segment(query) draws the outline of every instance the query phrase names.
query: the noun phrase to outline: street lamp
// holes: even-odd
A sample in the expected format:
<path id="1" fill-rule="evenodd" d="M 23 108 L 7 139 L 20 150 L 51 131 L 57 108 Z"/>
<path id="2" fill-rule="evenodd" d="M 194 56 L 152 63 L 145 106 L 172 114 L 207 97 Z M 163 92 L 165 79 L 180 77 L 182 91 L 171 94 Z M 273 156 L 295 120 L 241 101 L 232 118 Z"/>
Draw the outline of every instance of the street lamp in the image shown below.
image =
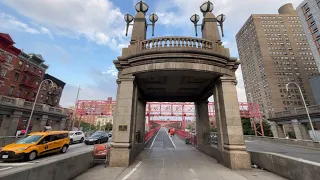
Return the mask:
<path id="1" fill-rule="evenodd" d="M 147 10 L 148 12 L 149 7 L 145 2 L 141 1 L 136 4 L 135 8 L 137 12 L 141 12 L 145 14 L 146 14 Z M 154 30 L 155 24 L 158 20 L 159 19 L 157 15 L 153 13 L 149 16 L 149 19 L 151 23 L 152 24 L 146 24 L 146 26 L 147 26 L 151 25 L 152 27 L 152 36 L 154 36 Z M 127 13 L 124 17 L 125 20 L 127 24 L 126 25 L 126 37 L 128 33 L 128 29 L 130 25 L 134 25 L 133 24 L 129 24 L 134 20 L 134 17 L 132 15 L 128 14 Z"/>
<path id="2" fill-rule="evenodd" d="M 316 133 L 315 133 L 311 118 L 310 119 L 310 115 L 306 104 L 305 101 L 303 94 L 300 87 L 297 83 L 293 82 L 290 82 L 286 84 L 286 90 L 288 93 L 288 97 L 290 97 L 290 93 L 288 89 L 288 86 L 291 84 L 293 84 L 297 86 L 298 88 L 303 101 L 304 106 L 306 110 L 306 111 L 309 121 L 314 137 L 316 143 L 318 141 L 316 135 Z"/>
<path id="3" fill-rule="evenodd" d="M 203 14 L 204 17 L 207 14 L 205 13 L 212 12 L 214 8 L 214 7 L 212 2 L 209 1 L 204 3 L 200 6 L 200 10 Z M 220 26 L 222 35 L 223 38 L 224 36 L 223 24 L 226 19 L 226 16 L 223 14 L 221 14 L 209 21 L 214 22 L 218 22 L 218 26 Z M 196 14 L 193 14 L 190 19 L 193 24 L 194 24 L 196 33 L 196 36 L 198 36 L 197 30 L 197 26 L 202 26 L 203 28 L 205 21 L 204 23 L 204 20 L 202 24 L 197 24 L 200 19 L 200 16 Z"/>
<path id="4" fill-rule="evenodd" d="M 27 126 L 26 129 L 26 134 L 25 132 L 24 137 L 26 137 L 28 133 L 28 131 L 32 118 L 32 117 L 35 107 L 37 100 L 42 84 L 47 81 L 51 82 L 49 89 L 50 87 L 50 89 L 53 88 L 53 84 L 54 84 L 52 80 L 48 79 L 46 79 L 42 81 L 39 86 L 38 89 L 34 102 L 32 108 L 30 116 L 28 120 Z"/>

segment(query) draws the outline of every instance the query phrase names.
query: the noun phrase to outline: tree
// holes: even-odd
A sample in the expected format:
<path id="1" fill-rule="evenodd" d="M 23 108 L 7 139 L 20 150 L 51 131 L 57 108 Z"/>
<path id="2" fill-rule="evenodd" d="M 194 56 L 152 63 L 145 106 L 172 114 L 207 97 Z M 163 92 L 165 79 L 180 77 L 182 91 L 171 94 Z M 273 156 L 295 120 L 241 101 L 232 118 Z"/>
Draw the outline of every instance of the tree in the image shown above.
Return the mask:
<path id="1" fill-rule="evenodd" d="M 242 123 L 243 131 L 244 135 L 255 135 L 254 129 L 251 127 L 251 122 L 249 118 L 242 118 Z"/>
<path id="2" fill-rule="evenodd" d="M 250 118 L 242 118 L 242 122 L 243 130 L 244 135 L 255 135 L 254 129 L 255 128 L 251 127 L 251 122 Z M 264 120 L 262 122 L 264 131 L 264 135 L 266 136 L 273 137 L 273 135 L 272 133 L 270 123 L 269 125 L 268 121 Z M 260 135 L 261 137 L 260 122 L 259 122 L 255 124 L 257 125 L 256 126 L 259 133 L 257 133 L 259 137 Z"/>

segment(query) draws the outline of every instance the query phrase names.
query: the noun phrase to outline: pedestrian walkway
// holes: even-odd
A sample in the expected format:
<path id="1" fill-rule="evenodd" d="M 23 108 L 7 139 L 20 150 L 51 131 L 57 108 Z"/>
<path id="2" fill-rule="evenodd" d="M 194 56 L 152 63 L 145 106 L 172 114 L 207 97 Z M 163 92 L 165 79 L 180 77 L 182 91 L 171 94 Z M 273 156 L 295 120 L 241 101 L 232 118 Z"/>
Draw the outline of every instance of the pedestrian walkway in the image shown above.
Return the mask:
<path id="1" fill-rule="evenodd" d="M 169 179 L 186 180 L 209 180 L 213 179 L 218 180 L 283 180 L 285 179 L 266 171 L 257 169 L 249 170 L 233 171 L 220 164 L 214 159 L 204 154 L 193 147 L 184 143 L 184 141 L 177 136 L 171 138 L 169 137 L 165 128 L 161 128 L 157 136 L 152 140 L 152 144 L 149 149 L 146 149 L 138 155 L 135 162 L 129 168 L 117 168 L 111 167 L 105 168 L 99 165 L 89 170 L 85 173 L 74 179 L 77 180 L 136 180 L 165 180 Z"/>

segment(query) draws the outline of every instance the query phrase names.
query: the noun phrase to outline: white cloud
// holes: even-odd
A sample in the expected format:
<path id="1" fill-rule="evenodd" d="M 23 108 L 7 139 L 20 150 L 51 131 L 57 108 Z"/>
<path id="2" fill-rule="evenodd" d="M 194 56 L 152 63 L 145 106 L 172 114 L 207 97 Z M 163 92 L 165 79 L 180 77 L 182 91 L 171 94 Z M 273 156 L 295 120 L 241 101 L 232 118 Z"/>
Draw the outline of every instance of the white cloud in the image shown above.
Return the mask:
<path id="1" fill-rule="evenodd" d="M 40 32 L 38 30 L 33 28 L 26 24 L 22 22 L 21 22 L 14 17 L 6 14 L 4 13 L 0 13 L 0 17 L 1 27 L 3 28 L 10 29 L 21 30 L 27 32 L 31 34 L 39 34 Z"/>
<path id="2" fill-rule="evenodd" d="M 95 42 L 100 45 L 105 45 L 111 48 L 111 49 L 119 51 L 119 44 L 128 44 L 129 40 L 123 36 L 125 35 L 124 31 L 125 27 L 124 24 L 123 15 L 120 11 L 120 9 L 115 6 L 108 0 L 54 0 L 56 1 L 48 0 L 4 0 L 3 3 L 16 10 L 21 14 L 29 18 L 36 23 L 44 25 L 47 29 L 46 33 L 51 32 L 58 35 L 76 38 L 84 37 L 91 41 Z"/>
<path id="3" fill-rule="evenodd" d="M 52 40 L 54 38 L 51 32 L 51 31 L 44 27 L 41 27 L 40 29 L 41 33 L 49 35 L 49 36 Z"/>

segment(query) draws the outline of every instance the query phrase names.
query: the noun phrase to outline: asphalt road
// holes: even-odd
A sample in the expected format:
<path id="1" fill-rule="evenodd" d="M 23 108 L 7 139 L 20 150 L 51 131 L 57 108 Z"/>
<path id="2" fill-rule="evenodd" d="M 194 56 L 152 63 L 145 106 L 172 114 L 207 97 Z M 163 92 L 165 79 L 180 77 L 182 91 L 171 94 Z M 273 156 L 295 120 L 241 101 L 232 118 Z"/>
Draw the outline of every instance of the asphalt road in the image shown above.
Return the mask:
<path id="1" fill-rule="evenodd" d="M 271 152 L 285 155 L 303 159 L 320 163 L 320 150 L 315 150 L 303 148 L 295 147 L 287 145 L 278 144 L 270 142 L 263 141 L 257 140 L 246 140 L 246 145 L 248 150 L 257 151 Z"/>
<path id="2" fill-rule="evenodd" d="M 36 160 L 27 162 L 1 162 L 0 160 L 0 174 L 2 170 L 3 171 L 11 169 L 17 167 L 26 166 L 38 163 L 52 159 L 54 159 L 64 154 L 53 154 L 49 154 L 37 158 Z M 74 144 L 70 145 L 67 152 L 65 153 L 66 154 L 70 154 L 70 156 L 75 153 L 86 150 L 91 149 L 93 150 L 94 145 L 86 145 L 83 143 L 77 143 L 79 144 Z M 111 138 L 109 138 L 109 142 L 111 142 Z"/>

